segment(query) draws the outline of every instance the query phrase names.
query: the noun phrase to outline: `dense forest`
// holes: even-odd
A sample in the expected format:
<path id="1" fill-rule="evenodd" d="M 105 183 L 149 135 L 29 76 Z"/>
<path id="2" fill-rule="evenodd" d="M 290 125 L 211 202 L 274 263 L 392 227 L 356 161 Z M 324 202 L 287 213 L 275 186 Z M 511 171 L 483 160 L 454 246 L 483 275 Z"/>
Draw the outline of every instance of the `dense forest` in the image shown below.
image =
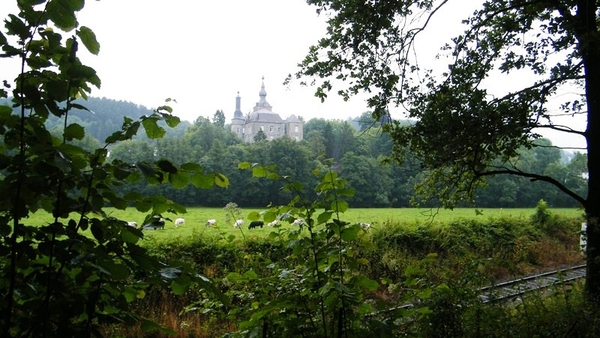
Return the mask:
<path id="1" fill-rule="evenodd" d="M 165 185 L 160 186 L 138 183 L 121 187 L 125 191 L 133 191 L 145 194 L 160 194 L 178 203 L 190 206 L 223 206 L 229 202 L 234 202 L 241 206 L 256 207 L 287 203 L 291 196 L 280 189 L 284 182 L 253 179 L 250 172 L 238 169 L 238 162 L 248 162 L 276 166 L 277 172 L 303 184 L 309 195 L 316 181 L 311 171 L 332 158 L 333 167 L 356 192 L 349 202 L 354 207 L 410 207 L 414 201 L 415 184 L 419 182 L 423 173 L 420 163 L 408 153 L 405 163 L 383 163 L 392 152 L 393 143 L 371 116 L 370 111 L 347 121 L 314 119 L 305 122 L 304 131 L 305 138 L 300 142 L 285 138 L 246 144 L 230 132 L 222 111 L 217 111 L 212 118 L 198 117 L 193 124 L 185 121 L 175 128 L 167 128 L 166 138 L 151 141 L 142 133 L 130 141 L 121 142 L 110 149 L 110 159 L 129 162 L 152 161 L 164 158 L 178 165 L 187 162 L 199 163 L 206 171 L 223 173 L 230 180 L 230 188 L 205 190 L 189 186 L 181 190 Z M 542 198 L 552 207 L 578 207 L 576 202 L 547 183 L 524 184 L 526 178 L 509 175 L 488 178 L 488 187 L 480 190 L 472 207 L 532 207 Z M 100 146 L 111 131 L 118 130 L 125 117 L 137 118 L 152 112 L 149 108 L 128 102 L 99 98 L 91 98 L 85 102 L 79 102 L 90 111 L 79 110 L 71 113 L 70 122 L 82 125 L 86 131 L 86 138 L 78 142 L 90 150 Z M 522 150 L 519 158 L 515 159 L 521 166 L 534 172 L 561 178 L 564 185 L 585 195 L 587 166 L 585 154 L 565 152 L 553 146 L 548 139 L 540 139 L 541 147 Z M 49 119 L 48 129 L 58 134 L 63 128 L 58 119 Z M 436 202 L 428 201 L 426 206 L 436 206 Z"/>

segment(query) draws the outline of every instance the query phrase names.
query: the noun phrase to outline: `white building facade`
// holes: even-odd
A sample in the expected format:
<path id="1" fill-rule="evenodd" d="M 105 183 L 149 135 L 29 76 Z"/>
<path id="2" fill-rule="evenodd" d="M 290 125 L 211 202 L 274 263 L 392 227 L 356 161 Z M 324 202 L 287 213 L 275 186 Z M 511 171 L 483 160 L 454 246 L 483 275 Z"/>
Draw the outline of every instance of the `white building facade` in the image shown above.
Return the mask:
<path id="1" fill-rule="evenodd" d="M 252 143 L 257 133 L 262 130 L 265 135 L 267 140 L 272 140 L 287 135 L 292 139 L 298 141 L 303 140 L 303 123 L 294 115 L 289 116 L 286 120 L 282 119 L 279 114 L 273 112 L 272 107 L 266 100 L 266 92 L 263 79 L 261 89 L 259 93 L 259 100 L 254 107 L 253 111 L 244 116 L 241 111 L 241 99 L 239 95 L 236 98 L 236 108 L 233 119 L 231 121 L 231 130 L 245 142 Z"/>

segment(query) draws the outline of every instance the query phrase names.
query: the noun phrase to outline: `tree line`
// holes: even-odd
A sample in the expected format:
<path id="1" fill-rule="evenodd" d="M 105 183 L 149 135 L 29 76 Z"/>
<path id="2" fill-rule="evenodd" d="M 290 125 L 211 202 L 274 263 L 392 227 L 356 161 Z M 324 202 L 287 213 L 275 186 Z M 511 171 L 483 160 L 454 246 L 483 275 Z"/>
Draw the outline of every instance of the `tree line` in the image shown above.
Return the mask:
<path id="1" fill-rule="evenodd" d="M 247 171 L 239 170 L 238 163 L 245 162 L 276 166 L 278 172 L 308 187 L 313 187 L 316 179 L 311 172 L 330 158 L 333 167 L 356 192 L 350 201 L 354 207 L 409 207 L 419 203 L 424 206 L 435 207 L 441 205 L 435 201 L 419 201 L 416 193 L 425 173 L 422 163 L 407 150 L 404 162 L 400 164 L 389 159 L 393 152 L 394 144 L 388 133 L 382 132 L 381 124 L 377 123 L 370 111 L 347 121 L 316 118 L 304 123 L 304 140 L 297 142 L 285 137 L 269 141 L 260 137 L 253 143 L 244 143 L 231 132 L 222 111 L 217 110 L 211 119 L 201 116 L 192 123 L 184 121 L 175 128 L 166 128 L 167 136 L 158 140 L 150 139 L 142 133 L 129 140 L 118 143 L 110 149 L 109 159 L 133 163 L 166 159 L 176 164 L 191 162 L 200 164 L 206 171 L 224 174 L 232 184 L 226 189 L 203 190 L 190 186 L 183 189 L 162 185 L 153 185 L 140 182 L 118 188 L 125 192 L 135 192 L 152 195 L 159 194 L 182 205 L 220 207 L 232 201 L 242 206 L 262 207 L 271 204 L 285 204 L 290 198 L 289 192 L 279 191 L 283 183 L 272 181 L 264 182 L 251 177 Z M 487 187 L 479 189 L 472 203 L 463 202 L 462 206 L 515 208 L 520 207 L 533 207 L 541 198 L 554 207 L 578 207 L 577 202 L 545 183 L 527 184 L 528 178 L 509 175 L 500 175 L 487 178 Z M 585 154 L 561 151 L 547 139 L 539 139 L 537 148 L 522 148 L 516 158 L 523 170 L 555 176 L 569 189 L 585 195 L 587 187 L 587 166 Z M 88 150 L 98 149 L 108 135 L 107 130 L 116 130 L 125 117 L 137 118 L 153 113 L 149 108 L 129 102 L 100 98 L 90 98 L 81 104 L 90 110 L 75 110 L 70 120 L 80 124 L 86 129 L 85 139 L 75 142 Z M 63 131 L 58 118 L 47 121 L 49 130 L 58 135 Z"/>
<path id="2" fill-rule="evenodd" d="M 330 159 L 333 167 L 356 193 L 349 201 L 354 207 L 410 207 L 416 202 L 415 193 L 419 188 L 418 184 L 426 173 L 422 168 L 422 163 L 408 151 L 404 163 L 389 161 L 394 145 L 388 133 L 384 133 L 370 112 L 346 121 L 317 118 L 304 122 L 304 140 L 297 142 L 285 137 L 269 141 L 261 139 L 249 144 L 244 143 L 231 132 L 222 111 L 216 111 L 211 119 L 200 116 L 192 123 L 182 123 L 160 140 L 150 140 L 142 134 L 131 140 L 120 142 L 110 149 L 110 159 L 134 163 L 167 159 L 176 164 L 191 162 L 200 164 L 205 170 L 224 174 L 231 181 L 228 189 L 201 190 L 191 186 L 181 189 L 168 186 L 152 185 L 142 182 L 121 187 L 123 191 L 147 194 L 160 194 L 178 203 L 190 206 L 205 206 L 220 207 L 232 201 L 239 205 L 259 207 L 274 204 L 286 204 L 290 197 L 289 193 L 280 191 L 282 183 L 273 181 L 265 182 L 251 177 L 248 172 L 238 169 L 238 163 L 249 162 L 264 165 L 275 165 L 278 172 L 308 187 L 314 186 L 315 180 L 312 171 Z M 479 189 L 472 203 L 463 202 L 463 206 L 490 207 L 533 207 L 541 198 L 554 207 L 578 207 L 577 203 L 547 183 L 525 184 L 528 178 L 506 175 L 487 178 L 487 187 Z M 569 188 L 585 194 L 587 166 L 585 154 L 561 151 L 546 139 L 539 139 L 537 148 L 522 148 L 515 159 L 525 170 L 556 176 Z M 89 105 L 94 113 L 85 112 L 78 115 L 90 136 L 90 149 L 101 142 L 104 135 L 97 126 L 112 121 L 117 124 L 129 112 L 134 118 L 149 113 L 149 109 L 128 102 L 92 98 Z M 437 201 L 426 201 L 424 206 L 438 206 Z"/>

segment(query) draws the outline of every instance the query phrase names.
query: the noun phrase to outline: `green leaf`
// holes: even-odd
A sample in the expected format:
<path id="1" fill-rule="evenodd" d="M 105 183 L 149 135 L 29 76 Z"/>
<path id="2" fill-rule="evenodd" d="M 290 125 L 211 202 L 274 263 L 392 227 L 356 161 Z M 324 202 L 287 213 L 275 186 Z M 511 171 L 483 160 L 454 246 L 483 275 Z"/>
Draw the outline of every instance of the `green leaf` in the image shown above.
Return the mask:
<path id="1" fill-rule="evenodd" d="M 257 273 L 253 270 L 247 270 L 243 275 L 243 277 L 249 280 L 257 279 L 258 277 Z"/>
<path id="2" fill-rule="evenodd" d="M 362 303 L 358 308 L 357 313 L 363 316 L 372 313 L 373 309 L 371 304 L 366 303 Z"/>
<path id="3" fill-rule="evenodd" d="M 99 262 L 100 266 L 106 270 L 111 278 L 115 280 L 121 280 L 126 279 L 129 275 L 129 271 L 126 265 L 117 263 L 111 260 L 103 260 Z"/>
<path id="4" fill-rule="evenodd" d="M 143 125 L 145 131 L 148 138 L 153 139 L 158 139 L 163 137 L 166 133 L 165 129 L 159 126 L 157 122 L 158 122 L 157 119 L 153 118 L 146 118 L 142 120 L 142 127 Z"/>
<path id="5" fill-rule="evenodd" d="M 232 272 L 227 274 L 226 279 L 232 281 L 239 281 L 241 278 L 242 277 L 240 273 L 234 272 Z"/>
<path id="6" fill-rule="evenodd" d="M 191 176 L 191 182 L 196 188 L 207 189 L 208 189 L 212 188 L 215 183 L 215 177 L 212 175 L 207 175 L 200 173 L 196 173 Z"/>
<path id="7" fill-rule="evenodd" d="M 260 216 L 259 212 L 255 211 L 253 211 L 249 213 L 247 217 L 250 221 L 258 220 L 260 217 Z"/>
<path id="8" fill-rule="evenodd" d="M 94 237 L 95 238 L 99 241 L 97 242 L 103 243 L 104 241 L 104 233 L 102 228 L 97 221 L 93 221 L 91 227 L 91 231 Z"/>
<path id="9" fill-rule="evenodd" d="M 136 167 L 138 167 L 144 176 L 148 179 L 150 183 L 160 183 L 161 174 L 156 171 L 153 167 L 148 164 L 144 162 L 140 162 L 136 163 Z"/>
<path id="10" fill-rule="evenodd" d="M 270 211 L 266 211 L 263 216 L 263 218 L 266 223 L 271 222 L 275 220 L 277 216 L 277 212 Z"/>
<path id="11" fill-rule="evenodd" d="M 167 125 L 172 128 L 177 127 L 175 126 L 179 125 L 180 121 L 179 117 L 178 117 L 171 115 L 164 115 L 164 118 Z"/>
<path id="12" fill-rule="evenodd" d="M 121 237 L 122 241 L 126 243 L 130 243 L 134 244 L 138 242 L 142 235 L 141 231 L 139 229 L 135 229 L 131 227 L 127 226 L 121 231 Z"/>
<path id="13" fill-rule="evenodd" d="M 252 171 L 252 176 L 255 177 L 259 178 L 260 177 L 266 177 L 267 175 L 267 169 L 261 166 L 256 166 L 258 167 L 254 167 Z"/>
<path id="14" fill-rule="evenodd" d="M 229 181 L 226 176 L 223 175 L 219 173 L 218 173 L 214 175 L 215 180 L 215 184 L 220 187 L 223 188 L 227 188 L 229 184 Z"/>
<path id="15" fill-rule="evenodd" d="M 84 0 L 50 0 L 46 6 L 46 12 L 50 20 L 59 28 L 67 32 L 73 29 L 77 26 L 77 21 L 76 17 L 75 12 L 81 10 L 84 4 Z"/>
<path id="16" fill-rule="evenodd" d="M 189 290 L 191 284 L 191 280 L 187 275 L 186 277 L 185 275 L 172 281 L 170 286 L 172 291 L 176 295 L 181 295 L 185 293 Z"/>
<path id="17" fill-rule="evenodd" d="M 238 164 L 238 168 L 241 169 L 250 169 L 252 166 L 253 165 L 249 162 L 242 162 Z"/>
<path id="18" fill-rule="evenodd" d="M 177 167 L 173 165 L 170 161 L 166 160 L 160 160 L 157 162 L 157 166 L 163 171 L 169 173 L 177 173 L 178 171 Z"/>
<path id="19" fill-rule="evenodd" d="M 182 170 L 193 172 L 198 172 L 202 173 L 203 171 L 203 167 L 200 165 L 196 163 L 189 162 L 181 165 L 180 168 Z"/>
<path id="20" fill-rule="evenodd" d="M 347 241 L 351 241 L 357 239 L 359 231 L 360 233 L 361 228 L 358 226 L 349 226 L 351 227 L 346 227 L 342 229 L 340 236 L 342 240 Z"/>
<path id="21" fill-rule="evenodd" d="M 331 210 L 336 211 L 342 213 L 348 210 L 349 206 L 347 202 L 343 200 L 337 200 L 331 204 Z"/>
<path id="22" fill-rule="evenodd" d="M 181 189 L 187 186 L 189 182 L 189 175 L 186 173 L 180 172 L 178 173 L 170 173 L 168 176 L 169 182 L 172 186 L 176 188 Z"/>
<path id="23" fill-rule="evenodd" d="M 25 24 L 26 23 L 14 14 L 8 14 L 9 19 L 4 21 L 5 26 L 9 34 L 13 34 L 19 36 L 20 39 L 24 41 L 28 39 L 29 33 L 29 27 Z"/>
<path id="24" fill-rule="evenodd" d="M 332 211 L 327 211 L 318 215 L 317 219 L 317 223 L 320 224 L 326 223 L 331 217 L 333 213 Z"/>
<path id="25" fill-rule="evenodd" d="M 85 26 L 82 26 L 78 29 L 77 34 L 82 42 L 89 52 L 95 55 L 98 55 L 100 50 L 100 45 L 97 40 L 95 34 L 92 30 Z"/>
<path id="26" fill-rule="evenodd" d="M 122 294 L 125 298 L 128 303 L 130 303 L 137 299 L 137 290 L 130 287 L 126 287 L 123 291 Z"/>

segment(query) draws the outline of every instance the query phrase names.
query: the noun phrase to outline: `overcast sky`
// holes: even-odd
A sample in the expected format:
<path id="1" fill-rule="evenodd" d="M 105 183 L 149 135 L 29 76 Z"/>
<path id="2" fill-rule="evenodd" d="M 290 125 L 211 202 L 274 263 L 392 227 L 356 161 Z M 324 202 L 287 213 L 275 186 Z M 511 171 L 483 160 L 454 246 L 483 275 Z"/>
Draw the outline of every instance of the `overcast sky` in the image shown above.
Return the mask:
<path id="1" fill-rule="evenodd" d="M 102 81 L 102 89 L 93 91 L 92 96 L 129 101 L 152 108 L 163 104 L 165 99 L 170 98 L 177 100 L 174 114 L 185 120 L 193 121 L 199 116 L 212 117 L 216 110 L 223 110 L 228 121 L 233 117 L 237 92 L 241 97 L 241 109 L 243 113 L 250 112 L 258 100 L 263 76 L 268 100 L 274 111 L 284 118 L 294 114 L 308 120 L 312 118 L 341 119 L 358 116 L 368 110 L 362 97 L 345 102 L 333 94 L 323 104 L 314 95 L 314 88 L 301 87 L 297 81 L 287 88 L 282 84 L 287 75 L 298 70 L 297 65 L 307 53 L 309 47 L 325 35 L 325 18 L 317 15 L 314 7 L 307 5 L 305 0 L 227 0 L 209 1 L 187 0 L 160 1 L 156 0 L 101 0 L 88 2 L 79 15 L 80 24 L 90 27 L 95 32 L 101 47 L 99 56 L 80 53 L 83 62 L 96 70 Z M 462 0 L 451 0 L 436 17 L 416 50 L 421 66 L 433 61 L 442 44 L 463 30 L 460 21 L 472 12 L 476 3 Z M 582 145 L 583 138 L 551 136 L 554 144 L 567 146 Z M 0 12 L 4 18 L 8 7 L 3 6 Z M 393 117 L 400 117 L 399 113 L 392 109 Z M 507 84 L 497 83 L 507 89 Z"/>
<path id="2" fill-rule="evenodd" d="M 304 0 L 258 0 L 180 1 L 103 0 L 87 2 L 86 7 L 79 17 L 80 22 L 93 30 L 101 44 L 101 56 L 84 59 L 97 70 L 103 82 L 99 95 L 111 98 L 127 100 L 149 106 L 157 106 L 167 98 L 175 98 L 177 102 L 175 114 L 192 122 L 199 115 L 210 117 L 220 108 L 229 120 L 233 115 L 237 93 L 241 95 L 241 109 L 243 113 L 249 112 L 258 100 L 263 76 L 269 104 L 284 118 L 292 114 L 309 119 L 315 117 L 342 118 L 359 115 L 367 109 L 362 100 L 345 104 L 338 99 L 323 105 L 313 94 L 313 89 L 301 87 L 297 82 L 288 88 L 282 85 L 287 75 L 294 72 L 312 44 L 325 34 L 325 20 L 317 16 L 315 9 L 308 6 Z"/>

